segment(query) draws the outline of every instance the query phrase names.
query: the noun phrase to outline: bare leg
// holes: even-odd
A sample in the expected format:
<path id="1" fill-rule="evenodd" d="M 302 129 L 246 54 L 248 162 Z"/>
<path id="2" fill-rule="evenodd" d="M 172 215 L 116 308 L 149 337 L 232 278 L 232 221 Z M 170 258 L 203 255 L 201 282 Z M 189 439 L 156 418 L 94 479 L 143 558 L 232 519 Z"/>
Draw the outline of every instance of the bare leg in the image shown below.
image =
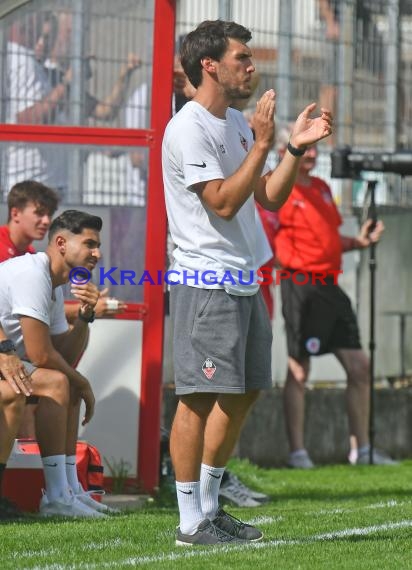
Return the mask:
<path id="1" fill-rule="evenodd" d="M 67 429 L 66 447 L 65 454 L 69 456 L 76 454 L 76 446 L 78 435 L 79 421 L 81 400 L 78 395 L 77 391 L 70 387 L 70 399 L 68 408 Z"/>
<path id="2" fill-rule="evenodd" d="M 21 424 L 18 433 L 18 438 L 29 438 L 34 439 L 36 438 L 35 421 L 35 413 L 37 404 L 28 403 L 25 407 Z"/>
<path id="3" fill-rule="evenodd" d="M 309 374 L 310 360 L 306 359 L 299 362 L 289 356 L 288 361 L 288 370 L 286 382 L 284 388 L 284 407 L 286 427 L 289 444 L 291 452 L 304 449 L 304 407 L 305 385 Z"/>
<path id="4" fill-rule="evenodd" d="M 216 467 L 225 467 L 238 440 L 242 426 L 252 405 L 256 400 L 260 392 L 256 390 L 244 394 L 234 395 L 220 394 L 207 420 L 206 425 L 203 456 L 202 460 L 205 464 Z"/>
<path id="5" fill-rule="evenodd" d="M 170 451 L 176 477 L 176 481 L 185 482 L 199 481 L 200 477 L 200 468 L 203 452 L 205 427 L 207 419 L 216 401 L 217 395 L 203 393 L 181 396 L 171 430 L 170 441 Z"/>
<path id="6" fill-rule="evenodd" d="M 181 397 L 171 431 L 170 448 L 177 481 L 198 481 L 200 476 L 200 468 L 201 462 L 211 466 L 220 467 L 225 466 L 234 448 L 244 421 L 251 406 L 258 396 L 258 390 L 244 394 L 234 395 L 198 394 Z"/>
<path id="7" fill-rule="evenodd" d="M 25 396 L 22 394 L 16 394 L 6 381 L 1 380 L 0 383 L 0 463 L 7 463 L 15 439 L 17 435 L 25 404 Z"/>
<path id="8" fill-rule="evenodd" d="M 369 443 L 368 430 L 369 408 L 369 394 L 370 378 L 369 359 L 363 350 L 359 349 L 340 349 L 334 353 L 344 368 L 347 375 L 347 409 L 350 434 L 356 437 L 358 448 L 365 446 Z"/>
<path id="9" fill-rule="evenodd" d="M 69 383 L 65 375 L 58 371 L 47 369 L 37 369 L 32 373 L 33 386 L 34 390 L 32 395 L 41 396 L 37 407 L 35 419 L 36 423 L 36 434 L 42 457 L 46 457 L 54 455 L 64 455 L 65 453 L 67 430 L 67 412 L 69 396 Z"/>

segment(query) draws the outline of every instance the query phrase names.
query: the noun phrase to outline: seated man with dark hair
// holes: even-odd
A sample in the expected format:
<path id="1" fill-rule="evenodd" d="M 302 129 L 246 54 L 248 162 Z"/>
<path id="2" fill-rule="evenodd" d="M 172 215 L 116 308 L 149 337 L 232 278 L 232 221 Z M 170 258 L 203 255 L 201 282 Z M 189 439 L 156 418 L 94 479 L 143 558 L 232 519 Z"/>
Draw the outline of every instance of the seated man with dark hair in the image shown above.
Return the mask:
<path id="1" fill-rule="evenodd" d="M 88 423 L 93 415 L 95 399 L 89 381 L 73 367 L 84 349 L 88 334 L 88 324 L 94 320 L 94 310 L 100 293 L 93 283 L 72 284 L 71 291 L 80 304 L 77 318 L 70 330 L 65 316 L 62 285 L 69 282 L 70 270 L 80 266 L 92 271 L 100 257 L 100 232 L 102 225 L 102 218 L 73 210 L 68 210 L 59 215 L 50 226 L 49 241 L 46 252 L 21 256 L 0 264 L 0 324 L 5 334 L 14 344 L 17 354 L 22 360 L 32 379 L 32 395 L 40 397 L 36 413 L 36 433 L 42 457 L 46 487 L 40 506 L 40 514 L 89 517 L 100 517 L 108 508 L 94 500 L 83 489 L 78 481 L 75 458 L 81 400 L 86 404 L 83 424 Z"/>
<path id="2" fill-rule="evenodd" d="M 58 195 L 53 189 L 35 180 L 25 180 L 14 185 L 7 196 L 8 212 L 8 223 L 0 228 L 0 262 L 28 253 L 36 253 L 32 243 L 36 240 L 43 240 L 50 226 L 52 218 L 58 207 Z M 101 292 L 95 310 L 97 318 L 108 318 L 123 312 L 126 306 L 121 300 L 113 299 L 114 303 L 110 304 L 106 289 Z M 35 402 L 33 398 L 25 409 L 23 420 L 19 432 L 19 437 L 35 438 L 33 411 Z M 67 320 L 71 324 L 76 320 L 79 307 L 79 303 L 67 302 L 64 307 Z"/>

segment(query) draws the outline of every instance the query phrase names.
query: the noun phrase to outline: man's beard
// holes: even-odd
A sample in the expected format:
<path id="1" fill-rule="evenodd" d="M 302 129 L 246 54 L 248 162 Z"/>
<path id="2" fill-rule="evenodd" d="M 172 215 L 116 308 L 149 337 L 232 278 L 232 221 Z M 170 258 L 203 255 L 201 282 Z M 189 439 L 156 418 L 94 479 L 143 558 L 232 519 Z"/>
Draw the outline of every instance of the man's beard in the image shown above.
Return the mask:
<path id="1" fill-rule="evenodd" d="M 246 99 L 250 98 L 251 94 L 251 90 L 245 91 L 238 87 L 235 87 L 231 88 L 227 88 L 226 91 L 226 95 L 227 95 L 229 99 L 233 100 L 238 99 Z"/>

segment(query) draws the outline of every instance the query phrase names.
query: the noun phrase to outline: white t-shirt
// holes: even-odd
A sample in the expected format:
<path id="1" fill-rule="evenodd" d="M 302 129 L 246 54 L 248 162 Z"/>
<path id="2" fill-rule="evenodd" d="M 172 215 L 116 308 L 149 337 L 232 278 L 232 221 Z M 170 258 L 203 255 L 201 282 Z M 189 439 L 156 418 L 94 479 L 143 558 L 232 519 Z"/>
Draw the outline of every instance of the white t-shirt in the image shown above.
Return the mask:
<path id="1" fill-rule="evenodd" d="M 46 253 L 42 252 L 35 254 L 28 254 L 10 259 L 0 264 L 0 323 L 7 337 L 15 343 L 18 356 L 23 359 L 28 360 L 25 350 L 19 317 L 26 316 L 39 320 L 48 326 L 51 336 L 61 334 L 68 330 L 68 325 L 65 315 L 63 294 L 61 286 L 53 289 L 51 280 L 49 259 Z"/>
<path id="2" fill-rule="evenodd" d="M 48 74 L 44 66 L 35 59 L 33 50 L 13 42 L 9 42 L 7 46 L 7 101 L 6 122 L 11 123 L 17 123 L 17 117 L 20 112 L 46 97 L 52 89 Z M 26 179 L 33 179 L 56 188 L 63 188 L 67 187 L 68 170 L 67 151 L 63 145 L 43 145 L 33 146 L 26 143 L 16 144 L 9 145 L 7 153 L 7 188 L 9 189 L 16 183 Z M 53 124 L 64 124 L 66 121 L 63 112 L 57 112 L 54 117 Z"/>
<path id="3" fill-rule="evenodd" d="M 259 286 L 256 282 L 258 278 L 257 269 L 273 256 L 255 207 L 253 194 L 230 221 L 223 219 L 211 211 L 190 188 L 196 183 L 228 178 L 239 168 L 253 145 L 253 137 L 249 126 L 239 111 L 229 108 L 224 119 L 217 118 L 196 102 L 190 101 L 173 117 L 166 128 L 162 151 L 162 158 L 166 205 L 171 235 L 175 244 L 173 269 L 176 273 L 170 276 L 170 280 L 201 288 L 222 288 L 233 295 L 251 295 L 257 292 Z M 261 174 L 266 173 L 269 169 L 266 165 Z M 193 279 L 187 278 L 191 274 Z"/>

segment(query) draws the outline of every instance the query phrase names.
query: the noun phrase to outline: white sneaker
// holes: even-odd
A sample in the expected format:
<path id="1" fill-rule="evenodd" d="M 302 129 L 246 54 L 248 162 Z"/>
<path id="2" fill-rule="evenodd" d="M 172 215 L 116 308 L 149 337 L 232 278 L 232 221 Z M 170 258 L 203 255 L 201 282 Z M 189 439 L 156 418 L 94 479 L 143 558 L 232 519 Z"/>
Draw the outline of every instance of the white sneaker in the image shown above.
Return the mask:
<path id="1" fill-rule="evenodd" d="M 289 455 L 289 459 L 287 464 L 289 468 L 304 469 L 310 469 L 314 468 L 314 465 L 308 454 L 306 450 L 300 450 L 297 452 L 293 452 Z"/>
<path id="2" fill-rule="evenodd" d="M 105 490 L 93 491 L 85 491 L 79 482 L 79 490 L 75 494 L 76 499 L 91 509 L 97 512 L 102 513 L 113 514 L 120 513 L 120 510 L 106 505 L 100 502 L 95 500 L 91 495 L 105 495 Z"/>
<path id="3" fill-rule="evenodd" d="M 372 459 L 374 465 L 396 465 L 399 463 L 391 458 L 391 457 L 381 450 L 377 449 L 374 449 Z M 366 450 L 359 453 L 356 464 L 359 465 L 370 465 L 369 456 L 369 450 Z"/>
<path id="4" fill-rule="evenodd" d="M 56 516 L 71 517 L 94 518 L 100 518 L 105 517 L 105 515 L 88 507 L 76 498 L 71 489 L 69 489 L 55 500 L 49 501 L 46 492 L 42 490 L 43 495 L 40 504 L 39 511 L 41 516 Z"/>

